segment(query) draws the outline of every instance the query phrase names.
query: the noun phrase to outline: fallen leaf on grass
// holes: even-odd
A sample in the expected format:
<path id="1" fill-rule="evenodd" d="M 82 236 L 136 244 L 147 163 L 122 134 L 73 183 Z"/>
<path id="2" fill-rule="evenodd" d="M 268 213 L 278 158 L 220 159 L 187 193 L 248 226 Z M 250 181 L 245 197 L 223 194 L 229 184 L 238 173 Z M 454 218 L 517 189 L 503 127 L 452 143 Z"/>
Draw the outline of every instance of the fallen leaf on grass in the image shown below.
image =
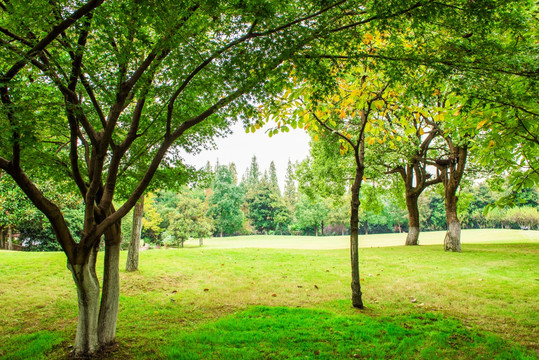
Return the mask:
<path id="1" fill-rule="evenodd" d="M 304 286 L 300 285 L 297 285 L 298 288 L 302 288 Z"/>
<path id="2" fill-rule="evenodd" d="M 315 283 L 314 288 L 319 289 L 319 288 Z"/>
<path id="3" fill-rule="evenodd" d="M 276 297 L 278 295 L 274 293 L 273 295 L 272 293 L 272 297 Z"/>
<path id="4" fill-rule="evenodd" d="M 418 300 L 414 298 L 410 300 L 412 303 L 416 303 L 417 301 Z"/>
<path id="5" fill-rule="evenodd" d="M 210 290 L 207 288 L 206 288 L 202 291 L 207 292 Z"/>

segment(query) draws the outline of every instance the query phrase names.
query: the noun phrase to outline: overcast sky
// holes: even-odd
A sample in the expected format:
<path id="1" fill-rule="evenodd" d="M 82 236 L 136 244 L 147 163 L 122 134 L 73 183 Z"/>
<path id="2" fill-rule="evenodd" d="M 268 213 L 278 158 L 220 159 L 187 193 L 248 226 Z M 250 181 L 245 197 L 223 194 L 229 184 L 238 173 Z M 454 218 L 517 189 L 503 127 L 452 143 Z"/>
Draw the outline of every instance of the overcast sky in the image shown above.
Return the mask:
<path id="1" fill-rule="evenodd" d="M 260 169 L 261 173 L 268 169 L 271 161 L 275 162 L 280 188 L 284 188 L 284 180 L 289 159 L 293 162 L 304 159 L 308 156 L 310 139 L 304 130 L 296 130 L 290 129 L 289 133 L 279 133 L 271 138 L 266 134 L 264 129 L 258 130 L 254 133 L 246 133 L 240 121 L 231 128 L 233 132 L 229 137 L 216 139 L 217 149 L 210 151 L 204 151 L 196 155 L 184 155 L 185 162 L 198 168 L 204 167 L 208 160 L 214 166 L 218 158 L 220 164 L 225 165 L 234 162 L 236 165 L 238 173 L 238 180 L 240 180 L 247 169 L 250 165 L 252 157 L 256 156 Z"/>

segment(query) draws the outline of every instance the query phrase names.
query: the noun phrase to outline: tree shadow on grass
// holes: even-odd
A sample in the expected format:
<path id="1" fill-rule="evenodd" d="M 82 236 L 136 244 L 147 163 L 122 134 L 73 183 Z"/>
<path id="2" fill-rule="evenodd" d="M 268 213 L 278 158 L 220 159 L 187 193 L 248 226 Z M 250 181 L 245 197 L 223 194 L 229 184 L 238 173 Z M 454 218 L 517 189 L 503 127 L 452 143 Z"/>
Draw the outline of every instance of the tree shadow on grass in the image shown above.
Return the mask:
<path id="1" fill-rule="evenodd" d="M 167 348 L 162 349 L 164 355 L 170 359 L 373 359 L 536 359 L 534 354 L 518 346 L 507 342 L 493 335 L 468 328 L 456 319 L 446 318 L 438 314 L 429 313 L 377 318 L 361 315 L 345 316 L 326 311 L 298 308 L 272 307 L 254 307 L 247 310 L 205 325 L 188 334 L 178 335 Z"/>

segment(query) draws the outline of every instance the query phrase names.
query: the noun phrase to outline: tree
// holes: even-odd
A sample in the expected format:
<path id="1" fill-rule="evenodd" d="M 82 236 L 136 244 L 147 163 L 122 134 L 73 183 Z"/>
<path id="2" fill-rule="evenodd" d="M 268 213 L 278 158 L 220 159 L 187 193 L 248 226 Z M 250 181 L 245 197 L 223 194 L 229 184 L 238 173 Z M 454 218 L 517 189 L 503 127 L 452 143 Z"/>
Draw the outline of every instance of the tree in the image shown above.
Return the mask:
<path id="1" fill-rule="evenodd" d="M 289 71 L 286 61 L 296 52 L 324 36 L 362 25 L 349 12 L 355 5 L 342 2 L 320 5 L 309 2 L 243 2 L 239 3 L 213 2 L 180 5 L 175 0 L 149 4 L 126 0 L 121 3 L 90 0 L 82 4 L 77 1 L 37 1 L 31 9 L 19 1 L 2 5 L 0 80 L 1 109 L 0 168 L 10 175 L 36 207 L 46 215 L 65 254 L 77 288 L 79 315 L 74 350 L 75 354 L 91 354 L 115 341 L 119 294 L 119 255 L 121 220 L 135 205 L 147 188 L 159 167 L 172 167 L 180 161 L 174 152 L 179 148 L 195 152 L 214 135 L 222 133 L 229 124 L 225 117 L 242 111 L 247 116 L 255 111 L 251 100 L 277 90 L 264 80 L 283 78 L 276 73 Z M 85 204 L 84 225 L 80 241 L 76 241 L 59 206 L 40 191 L 34 179 L 45 172 L 52 177 L 68 177 Z M 105 254 L 102 291 L 95 271 L 96 256 L 102 236 L 105 243 Z M 117 209 L 113 204 L 116 190 L 123 187 L 129 196 Z"/>
<path id="2" fill-rule="evenodd" d="M 216 172 L 214 183 L 212 187 L 212 193 L 209 199 L 209 214 L 214 220 L 216 230 L 221 236 L 225 235 L 231 235 L 238 231 L 242 226 L 244 218 L 244 214 L 241 210 L 241 205 L 243 202 L 243 193 L 242 189 L 233 183 L 233 174 L 228 167 L 221 166 Z"/>
<path id="3" fill-rule="evenodd" d="M 285 177 L 285 184 L 283 197 L 285 201 L 293 213 L 294 207 L 297 201 L 297 192 L 295 180 L 294 175 L 294 168 L 289 158 L 288 162 L 287 171 Z"/>
<path id="4" fill-rule="evenodd" d="M 126 271 L 134 271 L 138 270 L 138 262 L 140 245 L 142 228 L 143 217 L 144 207 L 144 196 L 141 196 L 134 208 L 133 215 L 133 223 L 131 236 L 129 244 L 128 254 L 126 264 Z"/>
<path id="5" fill-rule="evenodd" d="M 277 194 L 281 195 L 280 189 L 277 176 L 275 164 L 273 161 L 271 161 L 269 169 L 269 173 L 268 175 L 270 184 L 274 189 L 274 190 Z"/>
<path id="6" fill-rule="evenodd" d="M 314 231 L 315 236 L 319 236 L 319 232 L 323 233 L 324 222 L 327 220 L 330 210 L 326 200 L 319 196 L 318 196 L 311 200 L 308 196 L 301 194 L 296 207 L 296 218 L 297 226 L 305 232 Z"/>
<path id="7" fill-rule="evenodd" d="M 282 228 L 290 223 L 290 214 L 288 209 L 283 200 L 271 184 L 267 179 L 263 179 L 254 190 L 246 195 L 246 200 L 249 210 L 249 217 L 254 227 L 257 231 L 267 233 L 271 231 L 275 231 L 278 227 Z"/>
<path id="8" fill-rule="evenodd" d="M 213 221 L 207 216 L 208 208 L 208 203 L 198 197 L 190 190 L 185 189 L 179 196 L 177 205 L 174 211 L 169 214 L 169 225 L 164 233 L 163 241 L 165 245 L 179 246 L 183 248 L 185 240 L 192 238 L 202 239 L 211 236 L 213 229 Z"/>

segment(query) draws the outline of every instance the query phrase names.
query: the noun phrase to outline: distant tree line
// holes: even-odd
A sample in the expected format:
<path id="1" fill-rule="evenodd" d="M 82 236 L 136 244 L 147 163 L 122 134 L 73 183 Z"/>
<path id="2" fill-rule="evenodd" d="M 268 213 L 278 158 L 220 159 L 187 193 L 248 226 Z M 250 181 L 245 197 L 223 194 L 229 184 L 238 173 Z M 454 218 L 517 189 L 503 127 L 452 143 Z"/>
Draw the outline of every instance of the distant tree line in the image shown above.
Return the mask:
<path id="1" fill-rule="evenodd" d="M 185 241 L 191 239 L 197 240 L 202 244 L 203 238 L 239 235 L 265 234 L 286 235 L 309 235 L 316 236 L 349 234 L 350 194 L 345 192 L 342 196 L 322 196 L 318 190 L 312 187 L 311 158 L 296 164 L 289 162 L 283 192 L 279 186 L 275 163 L 271 163 L 269 169 L 262 172 L 254 156 L 250 166 L 240 180 L 234 163 L 214 166 L 208 163 L 202 172 L 204 180 L 193 186 L 185 186 L 178 191 L 157 190 L 145 196 L 142 232 L 142 242 L 155 245 L 182 247 Z M 459 193 L 458 213 L 463 228 L 473 229 L 488 228 L 539 229 L 539 190 L 535 187 L 522 189 L 516 197 L 517 206 L 510 208 L 495 208 L 485 211 L 486 207 L 508 195 L 504 181 L 498 179 L 479 182 L 468 181 L 464 183 Z M 9 244 L 22 245 L 26 250 L 49 251 L 61 250 L 44 215 L 33 206 L 7 177 L 1 177 L 0 182 L 0 248 L 8 248 Z M 409 219 L 402 182 L 388 180 L 385 184 L 366 182 L 361 197 L 361 206 L 359 216 L 359 229 L 362 234 L 409 232 Z M 421 231 L 446 230 L 443 186 L 439 184 L 426 189 L 418 199 Z M 84 208 L 80 200 L 68 192 L 59 191 L 58 185 L 44 183 L 42 187 L 47 194 L 56 196 L 64 208 L 66 219 L 76 237 L 82 232 Z M 132 229 L 132 220 L 129 215 L 122 224 L 123 248 L 127 247 Z"/>

